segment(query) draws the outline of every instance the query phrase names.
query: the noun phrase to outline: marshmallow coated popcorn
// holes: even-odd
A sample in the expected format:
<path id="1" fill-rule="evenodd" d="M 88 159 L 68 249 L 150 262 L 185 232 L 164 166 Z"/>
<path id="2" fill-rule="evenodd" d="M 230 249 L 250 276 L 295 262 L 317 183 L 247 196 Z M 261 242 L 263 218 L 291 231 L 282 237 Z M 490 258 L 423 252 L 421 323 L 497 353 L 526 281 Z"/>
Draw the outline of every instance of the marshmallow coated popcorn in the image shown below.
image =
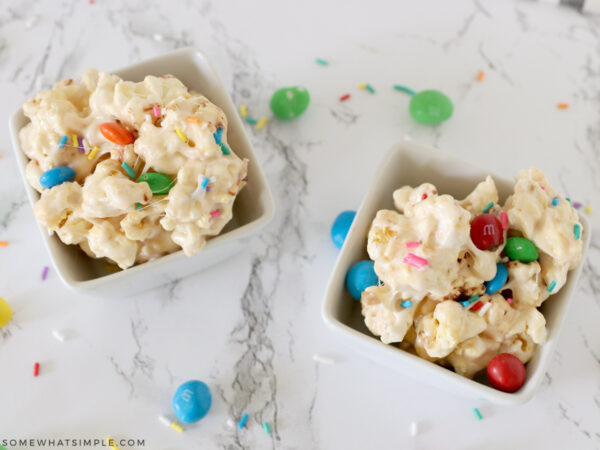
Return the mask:
<path id="1" fill-rule="evenodd" d="M 81 81 L 63 80 L 48 91 L 40 93 L 25 103 L 22 109 L 31 122 L 20 131 L 21 146 L 30 161 L 25 169 L 28 183 L 42 195 L 33 209 L 37 219 L 66 244 L 78 244 L 90 257 L 110 259 L 123 269 L 181 249 L 189 256 L 200 251 L 209 237 L 217 235 L 231 219 L 234 200 L 246 181 L 248 161 L 236 156 L 227 143 L 227 120 L 222 110 L 201 95 L 189 90 L 176 78 L 147 76 L 141 83 L 125 81 L 116 76 L 91 69 L 84 73 Z M 165 174 L 174 181 L 168 195 L 153 194 L 148 183 L 134 181 L 121 166 L 125 161 L 137 175 L 154 172 Z M 40 185 L 40 175 L 56 166 L 69 166 L 76 172 L 75 179 L 47 189 Z M 118 123 L 132 133 L 135 139 L 132 144 L 118 145 L 108 140 L 99 130 L 101 123 Z M 230 152 L 223 151 L 213 134 L 222 128 L 222 141 Z M 85 150 L 82 154 L 72 140 L 73 135 L 82 137 Z M 68 144 L 59 149 L 59 142 L 64 135 L 68 137 Z M 159 107 L 159 118 L 154 115 L 154 105 Z M 176 130 L 180 130 L 187 139 L 182 139 Z"/>
<path id="2" fill-rule="evenodd" d="M 546 341 L 545 318 L 537 308 L 564 285 L 568 271 L 574 269 L 581 261 L 582 241 L 574 238 L 573 228 L 576 223 L 581 227 L 577 214 L 568 201 L 561 199 L 549 184 L 544 174 L 535 168 L 517 174 L 514 192 L 501 208 L 493 178 L 487 177 L 463 201 L 439 193 L 433 184 L 425 183 L 417 187 L 403 186 L 392 194 L 397 211 L 380 210 L 373 221 L 368 236 L 367 250 L 381 283 L 366 289 L 361 297 L 362 313 L 369 330 L 387 344 L 397 343 L 400 347 L 428 360 L 450 367 L 460 374 L 471 378 L 483 369 L 498 353 L 511 352 L 524 363 L 530 359 L 537 345 Z M 491 201 L 494 205 L 488 213 L 498 216 L 506 210 L 508 223 L 502 244 L 487 250 L 479 250 L 470 239 L 470 223 Z M 508 260 L 502 253 L 506 239 L 511 236 L 527 237 L 539 248 L 539 260 L 528 263 Z M 508 270 L 508 280 L 498 292 L 487 295 L 484 283 L 495 277 L 497 262 L 504 262 Z M 410 252 L 427 260 L 428 264 L 421 268 L 405 263 L 404 259 Z M 478 295 L 478 307 L 474 310 L 475 301 L 464 307 L 459 301 Z M 412 307 L 401 307 L 401 302 L 411 299 Z M 406 242 L 419 242 L 418 247 L 406 246 Z M 550 294 L 548 287 L 554 280 L 556 285 Z M 557 205 L 552 204 L 555 197 L 560 198 Z M 511 297 L 512 305 L 506 300 Z"/>

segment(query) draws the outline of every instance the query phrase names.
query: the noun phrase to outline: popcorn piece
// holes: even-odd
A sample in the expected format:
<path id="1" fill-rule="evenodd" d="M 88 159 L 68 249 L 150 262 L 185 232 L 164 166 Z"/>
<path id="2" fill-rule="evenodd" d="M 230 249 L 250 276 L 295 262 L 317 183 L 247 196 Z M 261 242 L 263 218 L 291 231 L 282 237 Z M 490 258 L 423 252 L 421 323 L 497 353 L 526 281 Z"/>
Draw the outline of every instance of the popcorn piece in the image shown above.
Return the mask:
<path id="1" fill-rule="evenodd" d="M 549 296 L 549 292 L 542 286 L 540 272 L 542 271 L 538 262 L 524 263 L 517 261 L 511 261 L 506 264 L 508 271 L 508 281 L 504 288 L 512 290 L 513 296 L 514 306 L 520 308 L 528 306 L 539 307 L 543 302 Z"/>
<path id="2" fill-rule="evenodd" d="M 66 182 L 54 187 L 51 189 L 44 190 L 40 199 L 34 206 L 34 213 L 39 222 L 47 227 L 52 228 L 58 228 L 64 224 L 69 216 L 79 209 L 82 202 L 82 190 L 80 185 L 74 182 Z"/>
<path id="3" fill-rule="evenodd" d="M 138 243 L 130 240 L 122 233 L 109 221 L 101 221 L 93 226 L 89 232 L 88 237 L 89 248 L 94 255 L 99 258 L 106 257 L 117 263 L 120 268 L 124 269 L 134 264 L 138 248 Z"/>
<path id="4" fill-rule="evenodd" d="M 474 215 L 481 214 L 483 209 L 491 202 L 498 204 L 498 193 L 493 179 L 488 175 L 485 180 L 477 185 L 476 187 L 466 198 L 459 202 L 462 207 L 466 209 Z"/>
<path id="5" fill-rule="evenodd" d="M 385 343 L 390 343 L 402 341 L 408 329 L 411 325 L 416 307 L 414 304 L 409 308 L 403 308 L 400 304 L 402 300 L 396 296 L 389 286 L 371 286 L 364 291 L 361 298 L 362 308 L 362 313 L 365 318 L 365 323 L 367 327 L 375 336 L 381 336 L 381 341 Z"/>

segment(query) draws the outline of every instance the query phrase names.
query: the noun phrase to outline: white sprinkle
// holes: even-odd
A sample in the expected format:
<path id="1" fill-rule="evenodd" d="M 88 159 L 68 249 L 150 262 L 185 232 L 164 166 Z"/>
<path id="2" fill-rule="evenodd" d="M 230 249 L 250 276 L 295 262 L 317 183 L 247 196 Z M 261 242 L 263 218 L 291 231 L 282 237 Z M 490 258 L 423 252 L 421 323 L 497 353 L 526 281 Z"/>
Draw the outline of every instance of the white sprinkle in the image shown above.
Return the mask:
<path id="1" fill-rule="evenodd" d="M 158 33 L 154 33 L 152 36 L 155 41 L 159 42 L 163 42 L 164 40 L 164 36 L 162 34 Z"/>
<path id="2" fill-rule="evenodd" d="M 56 339 L 62 343 L 63 343 L 66 341 L 66 337 L 64 333 L 62 331 L 58 330 L 54 330 L 53 329 L 52 334 Z"/>
<path id="3" fill-rule="evenodd" d="M 416 422 L 412 422 L 411 425 L 410 432 L 411 436 L 415 437 L 418 433 L 418 423 Z"/>
<path id="4" fill-rule="evenodd" d="M 28 29 L 32 28 L 35 24 L 36 25 L 39 20 L 39 17 L 37 16 L 30 16 L 25 22 L 25 27 Z"/>
<path id="5" fill-rule="evenodd" d="M 229 428 L 233 428 L 235 425 L 234 421 L 230 418 L 231 419 L 228 419 L 226 423 Z"/>
<path id="6" fill-rule="evenodd" d="M 160 422 L 164 425 L 170 428 L 171 422 L 168 418 L 163 415 L 159 415 L 158 418 Z"/>
<path id="7" fill-rule="evenodd" d="M 488 310 L 491 306 L 491 302 L 488 302 L 479 310 L 478 315 L 482 317 Z"/>
<path id="8" fill-rule="evenodd" d="M 313 356 L 313 360 L 320 363 L 327 364 L 335 364 L 336 361 L 334 359 L 324 356 L 318 354 L 314 354 Z"/>

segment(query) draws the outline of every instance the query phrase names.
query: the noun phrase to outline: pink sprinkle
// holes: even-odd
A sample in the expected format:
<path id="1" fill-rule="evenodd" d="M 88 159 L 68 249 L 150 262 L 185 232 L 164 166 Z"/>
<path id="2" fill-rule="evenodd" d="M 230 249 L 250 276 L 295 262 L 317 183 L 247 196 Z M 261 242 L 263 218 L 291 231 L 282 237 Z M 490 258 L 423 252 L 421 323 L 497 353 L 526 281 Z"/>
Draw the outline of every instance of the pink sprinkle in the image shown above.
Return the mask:
<path id="1" fill-rule="evenodd" d="M 158 105 L 154 105 L 153 108 L 153 112 L 155 117 L 158 118 L 160 117 L 160 109 Z"/>
<path id="2" fill-rule="evenodd" d="M 420 244 L 420 242 L 416 241 L 409 241 L 404 243 L 406 248 L 411 248 L 418 247 Z"/>
<path id="3" fill-rule="evenodd" d="M 412 253 L 410 253 L 404 258 L 403 262 L 404 262 L 414 267 L 421 268 L 427 265 L 428 264 L 428 260 L 418 256 Z"/>
<path id="4" fill-rule="evenodd" d="M 505 230 L 507 229 L 508 223 L 508 216 L 506 211 L 502 211 L 500 216 L 502 229 Z"/>
<path id="5" fill-rule="evenodd" d="M 221 211 L 219 210 L 215 210 L 210 213 L 210 215 L 211 219 L 215 218 L 221 215 Z"/>
<path id="6" fill-rule="evenodd" d="M 547 188 L 544 186 L 540 186 L 542 190 L 545 190 Z"/>
<path id="7" fill-rule="evenodd" d="M 513 299 L 511 298 L 507 298 L 506 300 L 508 304 L 512 306 L 513 303 Z"/>
<path id="8" fill-rule="evenodd" d="M 44 267 L 41 278 L 44 282 L 46 279 L 48 274 L 49 268 L 48 266 L 44 266 Z"/>

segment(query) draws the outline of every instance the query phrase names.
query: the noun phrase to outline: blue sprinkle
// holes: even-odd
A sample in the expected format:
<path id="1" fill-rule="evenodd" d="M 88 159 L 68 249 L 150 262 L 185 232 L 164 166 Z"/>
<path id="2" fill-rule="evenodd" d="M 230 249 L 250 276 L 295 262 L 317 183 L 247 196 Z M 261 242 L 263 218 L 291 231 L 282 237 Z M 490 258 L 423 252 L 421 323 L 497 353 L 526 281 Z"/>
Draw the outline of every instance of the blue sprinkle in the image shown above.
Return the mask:
<path id="1" fill-rule="evenodd" d="M 223 130 L 220 126 L 218 129 L 217 127 L 217 132 L 213 134 L 215 141 L 218 144 L 216 145 L 221 145 L 222 139 L 222 132 Z"/>
<path id="2" fill-rule="evenodd" d="M 466 300 L 460 302 L 463 307 L 467 307 L 468 306 L 479 299 L 479 296 L 477 295 L 474 296 Z"/>
<path id="3" fill-rule="evenodd" d="M 205 177 L 202 182 L 201 185 L 202 189 L 205 190 L 206 190 L 207 186 L 210 181 L 211 180 L 207 177 Z"/>
<path id="4" fill-rule="evenodd" d="M 141 203 L 137 203 L 136 205 L 136 209 L 139 210 L 143 209 L 142 208 L 142 204 Z"/>
<path id="5" fill-rule="evenodd" d="M 557 283 L 556 280 L 553 280 L 549 286 L 548 285 L 548 289 L 547 287 L 548 292 L 552 292 L 556 286 Z"/>
<path id="6" fill-rule="evenodd" d="M 59 148 L 64 148 L 67 142 L 68 138 L 67 136 L 63 136 L 60 141 L 59 146 Z"/>
<path id="7" fill-rule="evenodd" d="M 412 307 L 412 303 L 411 300 L 401 301 L 401 306 L 405 308 L 409 308 Z"/>
<path id="8" fill-rule="evenodd" d="M 248 123 L 253 125 L 257 124 L 257 120 L 253 118 L 249 117 L 245 117 L 244 120 Z"/>
<path id="9" fill-rule="evenodd" d="M 134 179 L 136 178 L 136 174 L 130 166 L 125 162 L 123 162 L 121 166 L 127 173 L 130 177 L 130 178 Z"/>
<path id="10" fill-rule="evenodd" d="M 553 206 L 557 206 L 560 200 L 558 197 L 554 197 L 552 200 L 552 204 Z"/>
<path id="11" fill-rule="evenodd" d="M 238 424 L 238 429 L 243 429 L 248 419 L 248 414 L 246 413 L 243 414 L 242 418 Z"/>
<path id="12" fill-rule="evenodd" d="M 491 202 L 487 204 L 482 211 L 482 213 L 486 213 L 493 207 L 494 203 L 495 202 Z"/>

